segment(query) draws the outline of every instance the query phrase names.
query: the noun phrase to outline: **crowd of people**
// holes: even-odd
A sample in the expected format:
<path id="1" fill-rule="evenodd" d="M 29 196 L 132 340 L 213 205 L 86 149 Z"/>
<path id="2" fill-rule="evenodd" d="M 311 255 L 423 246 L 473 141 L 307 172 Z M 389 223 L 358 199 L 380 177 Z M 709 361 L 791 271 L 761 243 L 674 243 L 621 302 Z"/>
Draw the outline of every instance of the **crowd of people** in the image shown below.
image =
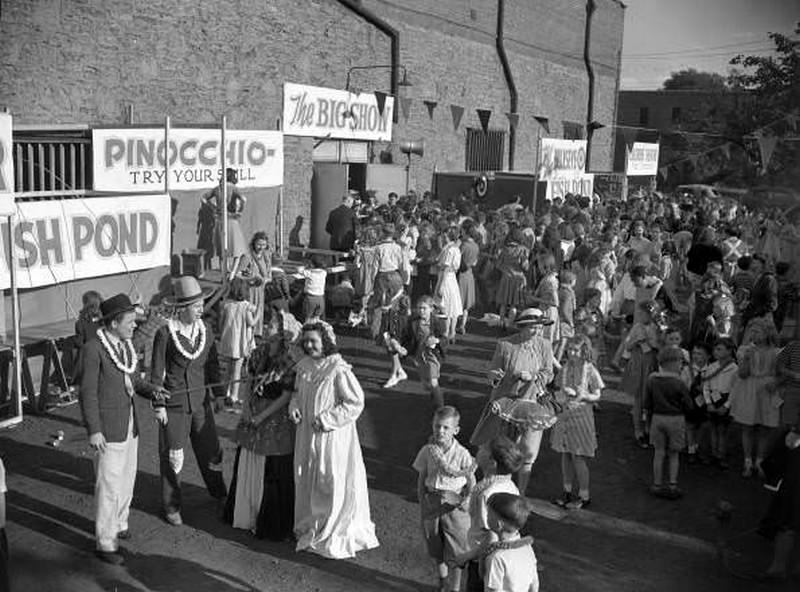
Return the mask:
<path id="1" fill-rule="evenodd" d="M 680 461 L 726 470 L 735 461 L 744 479 L 759 478 L 778 490 L 761 530 L 776 541 L 770 577 L 784 577 L 800 517 L 798 462 L 800 435 L 800 341 L 780 342 L 779 335 L 796 304 L 800 234 L 790 221 L 711 201 L 656 194 L 616 202 L 569 195 L 533 212 L 517 199 L 490 211 L 473 194 L 442 203 L 429 194 L 410 194 L 382 203 L 348 194 L 327 222 L 332 249 L 352 255 L 352 269 L 342 277 L 328 276 L 326 258 L 316 255 L 293 276 L 275 268 L 266 234 L 255 233 L 247 250 L 230 262 L 229 290 L 213 315 L 204 304 L 209 296 L 192 276 L 174 278 L 168 300 L 136 327 L 137 307 L 124 295 L 87 294 L 77 328 L 82 343 L 75 377 L 91 446 L 97 451 L 96 514 L 97 554 L 103 561 L 122 563 L 118 541 L 129 536 L 128 514 L 136 471 L 138 431 L 134 394 L 149 398 L 158 427 L 163 516 L 170 525 L 182 525 L 180 479 L 189 442 L 207 488 L 221 516 L 233 526 L 331 558 L 345 558 L 378 546 L 356 423 L 364 407 L 364 392 L 352 367 L 338 352 L 334 325 L 364 326 L 386 354 L 387 390 L 414 375 L 431 396 L 432 433 L 415 458 L 423 536 L 444 590 L 538 590 L 536 560 L 525 527 L 530 508 L 525 495 L 546 431 L 551 448 L 561 456 L 561 487 L 552 502 L 569 512 L 591 505 L 590 466 L 598 447 L 594 413 L 608 377 L 616 373 L 631 402 L 631 445 L 653 449 L 651 494 L 665 500 L 679 499 Z M 486 369 L 488 399 L 476 427 L 459 443 L 460 414 L 439 381 L 447 350 L 478 321 L 503 334 Z M 226 486 L 214 416 L 220 401 L 241 415 L 232 483 Z M 733 423 L 741 435 L 742 457 L 733 460 L 727 445 Z"/>

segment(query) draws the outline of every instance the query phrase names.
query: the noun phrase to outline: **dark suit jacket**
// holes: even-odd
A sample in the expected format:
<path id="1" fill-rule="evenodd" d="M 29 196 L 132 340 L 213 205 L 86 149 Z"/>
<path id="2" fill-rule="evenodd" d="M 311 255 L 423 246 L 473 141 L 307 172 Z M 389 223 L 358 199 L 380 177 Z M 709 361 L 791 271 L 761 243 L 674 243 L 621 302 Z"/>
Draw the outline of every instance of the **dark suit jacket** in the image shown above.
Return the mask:
<path id="1" fill-rule="evenodd" d="M 353 248 L 354 243 L 357 218 L 354 210 L 344 204 L 342 204 L 330 212 L 325 229 L 331 236 L 330 245 L 330 250 L 337 250 L 348 251 Z"/>
<path id="2" fill-rule="evenodd" d="M 203 351 L 197 359 L 190 360 L 181 354 L 176 348 L 169 331 L 169 327 L 165 325 L 158 330 L 154 340 L 151 369 L 151 381 L 155 384 L 164 386 L 172 395 L 165 403 L 168 411 L 179 411 L 190 412 L 201 409 L 206 400 L 206 385 L 219 383 L 220 375 L 214 333 L 206 323 L 206 342 Z M 182 346 L 187 352 L 193 352 L 196 344 L 192 344 L 183 336 L 179 334 Z M 225 395 L 225 387 L 214 387 L 216 397 Z"/>
<path id="3" fill-rule="evenodd" d="M 89 435 L 102 432 L 107 442 L 124 442 L 128 432 L 128 422 L 132 408 L 134 421 L 133 430 L 134 436 L 138 435 L 138 423 L 135 407 L 132 399 L 126 391 L 123 372 L 117 368 L 102 344 L 97 338 L 86 342 L 81 349 L 81 378 L 79 398 L 83 417 Z M 133 371 L 132 378 L 134 388 L 138 394 L 151 398 L 156 390 L 155 386 L 140 379 L 137 371 Z"/>

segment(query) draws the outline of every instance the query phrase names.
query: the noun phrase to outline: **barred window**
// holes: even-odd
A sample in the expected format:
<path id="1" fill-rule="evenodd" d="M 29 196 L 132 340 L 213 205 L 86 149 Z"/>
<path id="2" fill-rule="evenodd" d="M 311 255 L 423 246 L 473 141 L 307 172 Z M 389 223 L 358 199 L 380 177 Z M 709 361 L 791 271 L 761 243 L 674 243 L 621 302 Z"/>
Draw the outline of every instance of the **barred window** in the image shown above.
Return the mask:
<path id="1" fill-rule="evenodd" d="M 22 194 L 30 193 L 46 195 L 90 190 L 92 186 L 92 164 L 91 139 L 89 130 L 43 130 L 15 129 L 13 137 L 13 151 L 15 178 L 15 192 Z"/>
<path id="2" fill-rule="evenodd" d="M 482 129 L 466 128 L 466 171 L 498 171 L 503 170 L 503 160 L 505 131 L 491 130 L 485 133 Z"/>

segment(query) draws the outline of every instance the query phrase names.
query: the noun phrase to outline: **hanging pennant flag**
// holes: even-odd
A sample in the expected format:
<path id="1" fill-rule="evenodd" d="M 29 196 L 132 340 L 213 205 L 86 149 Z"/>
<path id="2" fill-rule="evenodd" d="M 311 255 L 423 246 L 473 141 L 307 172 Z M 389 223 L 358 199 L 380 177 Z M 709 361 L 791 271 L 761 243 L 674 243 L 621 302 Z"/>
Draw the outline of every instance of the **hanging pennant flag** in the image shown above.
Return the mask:
<path id="1" fill-rule="evenodd" d="M 786 121 L 793 131 L 797 131 L 798 120 L 800 120 L 800 114 L 796 111 L 793 112 L 786 115 Z"/>
<path id="2" fill-rule="evenodd" d="M 626 145 L 626 149 L 629 153 L 632 149 L 637 136 L 637 130 L 633 128 L 626 127 L 622 127 L 622 134 Z"/>
<path id="3" fill-rule="evenodd" d="M 359 95 L 362 93 L 362 89 L 351 85 L 349 91 L 352 94 Z"/>
<path id="4" fill-rule="evenodd" d="M 438 104 L 436 101 L 424 100 L 423 102 L 426 107 L 428 111 L 429 117 L 431 119 L 433 119 L 433 116 L 434 110 Z"/>
<path id="5" fill-rule="evenodd" d="M 761 161 L 762 165 L 761 170 L 762 175 L 766 173 L 777 142 L 777 137 L 773 135 L 759 135 L 757 138 L 759 147 L 761 154 Z"/>
<path id="6" fill-rule="evenodd" d="M 488 132 L 488 126 L 491 114 L 491 110 L 481 109 L 477 109 L 477 114 L 480 121 L 483 132 L 486 133 Z"/>
<path id="7" fill-rule="evenodd" d="M 514 113 L 508 112 L 506 115 L 509 121 L 509 123 L 511 128 L 515 128 L 518 126 L 519 120 L 519 115 L 518 113 Z"/>
<path id="8" fill-rule="evenodd" d="M 730 158 L 730 153 L 731 147 L 730 143 L 726 143 L 719 146 L 719 150 L 721 151 L 725 158 L 729 160 Z"/>
<path id="9" fill-rule="evenodd" d="M 664 166 L 659 169 L 659 172 L 664 180 L 665 181 L 667 180 L 669 167 L 668 166 Z"/>
<path id="10" fill-rule="evenodd" d="M 375 96 L 379 115 L 383 116 L 387 96 L 387 93 L 380 91 L 374 91 Z"/>
<path id="11" fill-rule="evenodd" d="M 450 107 L 453 121 L 454 129 L 458 130 L 464 112 L 464 108 L 460 106 L 451 104 Z"/>
<path id="12" fill-rule="evenodd" d="M 409 117 L 411 102 L 413 101 L 409 98 L 405 97 L 400 97 L 401 110 L 402 114 L 405 122 L 407 122 Z"/>
<path id="13" fill-rule="evenodd" d="M 534 116 L 534 118 L 540 125 L 545 131 L 548 134 L 550 134 L 549 121 L 550 120 L 546 117 L 540 116 Z"/>

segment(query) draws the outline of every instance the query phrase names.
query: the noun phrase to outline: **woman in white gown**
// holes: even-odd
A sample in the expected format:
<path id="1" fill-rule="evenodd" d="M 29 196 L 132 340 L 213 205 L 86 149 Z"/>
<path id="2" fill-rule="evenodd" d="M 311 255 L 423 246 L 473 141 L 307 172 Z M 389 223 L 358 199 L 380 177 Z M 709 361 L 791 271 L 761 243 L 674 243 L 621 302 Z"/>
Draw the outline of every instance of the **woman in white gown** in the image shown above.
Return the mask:
<path id="1" fill-rule="evenodd" d="M 457 322 L 463 311 L 463 305 L 456 275 L 461 265 L 461 253 L 459 243 L 460 230 L 456 227 L 450 227 L 442 236 L 446 241 L 439 256 L 437 263 L 439 269 L 438 280 L 434 293 L 440 304 L 442 314 L 447 320 L 445 335 L 451 344 L 455 339 Z"/>
<path id="2" fill-rule="evenodd" d="M 364 408 L 364 393 L 349 364 L 336 352 L 335 337 L 331 326 L 320 321 L 304 325 L 301 340 L 305 356 L 296 366 L 295 392 L 289 407 L 290 417 L 297 424 L 294 461 L 295 479 L 295 535 L 297 539 L 297 550 L 308 550 L 323 556 L 336 559 L 353 557 L 357 552 L 377 547 L 378 543 L 370 513 L 366 473 L 355 423 Z"/>

